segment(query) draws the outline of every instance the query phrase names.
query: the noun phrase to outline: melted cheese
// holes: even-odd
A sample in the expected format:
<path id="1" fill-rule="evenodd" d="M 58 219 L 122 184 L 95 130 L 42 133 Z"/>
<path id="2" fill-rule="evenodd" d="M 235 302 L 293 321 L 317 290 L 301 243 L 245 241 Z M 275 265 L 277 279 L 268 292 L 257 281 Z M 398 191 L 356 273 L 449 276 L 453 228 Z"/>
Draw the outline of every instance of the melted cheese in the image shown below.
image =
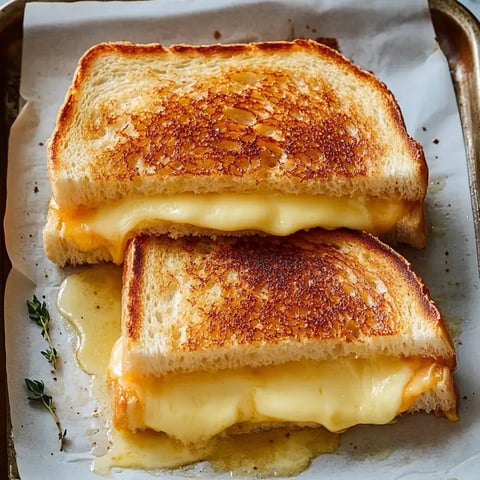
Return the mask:
<path id="1" fill-rule="evenodd" d="M 128 379 L 122 376 L 121 366 L 122 342 L 118 340 L 112 353 L 110 368 L 111 379 L 120 387 L 118 397 L 123 402 L 120 417 L 115 419 L 118 426 L 129 430 L 146 429 L 162 432 L 184 443 L 203 442 L 236 424 L 251 423 L 277 423 L 314 424 L 321 425 L 333 432 L 339 432 L 358 424 L 385 424 L 390 422 L 400 413 L 409 407 L 420 394 L 434 386 L 440 377 L 434 374 L 440 367 L 433 363 L 426 365 L 426 360 L 381 358 L 367 359 L 342 359 L 321 362 L 305 361 L 265 367 L 169 375 L 163 378 L 150 378 Z"/>
<path id="2" fill-rule="evenodd" d="M 346 227 L 358 230 L 365 230 L 375 234 L 382 234 L 392 229 L 399 219 L 405 215 L 409 207 L 408 203 L 400 200 L 387 202 L 377 198 L 331 198 L 323 196 L 268 194 L 240 194 L 229 193 L 197 195 L 191 194 L 163 195 L 127 198 L 106 204 L 98 209 L 87 209 L 81 208 L 71 211 L 59 208 L 52 200 L 50 208 L 57 215 L 63 236 L 75 244 L 80 251 L 88 251 L 102 247 L 107 248 L 115 262 L 121 263 L 126 241 L 142 229 L 144 230 L 161 222 L 171 222 L 224 231 L 256 230 L 275 235 L 287 235 L 299 230 L 320 226 L 330 229 Z"/>

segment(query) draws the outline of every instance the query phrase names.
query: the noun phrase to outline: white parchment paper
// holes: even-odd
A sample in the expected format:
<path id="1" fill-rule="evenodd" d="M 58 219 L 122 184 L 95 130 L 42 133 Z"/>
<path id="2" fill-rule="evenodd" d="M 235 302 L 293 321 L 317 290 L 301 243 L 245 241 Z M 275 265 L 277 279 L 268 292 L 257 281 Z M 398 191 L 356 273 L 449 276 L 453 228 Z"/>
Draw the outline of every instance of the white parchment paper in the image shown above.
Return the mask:
<path id="1" fill-rule="evenodd" d="M 57 289 L 66 272 L 59 270 L 44 257 L 41 237 L 50 193 L 46 172 L 46 143 L 80 55 L 99 41 L 129 40 L 134 42 L 201 43 L 289 39 L 297 37 L 336 37 L 343 53 L 365 68 L 374 72 L 391 88 L 401 105 L 409 132 L 423 144 L 430 170 L 430 189 L 427 200 L 430 241 L 424 252 L 402 251 L 425 280 L 455 334 L 459 365 L 456 376 L 460 400 L 460 421 L 455 423 L 425 415 L 409 416 L 392 425 L 380 427 L 365 426 L 354 428 L 342 436 L 340 449 L 336 454 L 320 456 L 300 478 L 350 478 L 429 479 L 478 479 L 480 468 L 480 346 L 478 274 L 464 147 L 456 104 L 446 62 L 436 43 L 426 1 L 414 0 L 399 2 L 375 0 L 272 1 L 268 2 L 225 0 L 184 0 L 180 1 L 39 3 L 26 5 L 21 91 L 25 106 L 12 129 L 9 147 L 8 193 L 5 226 L 8 251 L 13 264 L 5 295 L 5 317 L 8 381 L 13 431 L 21 479 L 86 479 L 99 477 L 90 472 L 94 401 L 89 396 L 89 378 L 76 366 L 73 354 L 75 336 L 55 309 Z M 38 327 L 28 319 L 24 302 L 34 294 L 46 300 L 52 314 L 52 335 L 63 362 L 54 376 L 39 351 L 46 348 Z M 29 404 L 24 386 L 24 377 L 44 379 L 55 400 L 62 424 L 68 431 L 69 442 L 67 452 L 58 452 L 54 425 L 47 413 Z M 148 472 L 114 472 L 114 477 L 133 479 L 151 478 Z M 179 473 L 162 473 L 161 478 L 178 478 Z"/>

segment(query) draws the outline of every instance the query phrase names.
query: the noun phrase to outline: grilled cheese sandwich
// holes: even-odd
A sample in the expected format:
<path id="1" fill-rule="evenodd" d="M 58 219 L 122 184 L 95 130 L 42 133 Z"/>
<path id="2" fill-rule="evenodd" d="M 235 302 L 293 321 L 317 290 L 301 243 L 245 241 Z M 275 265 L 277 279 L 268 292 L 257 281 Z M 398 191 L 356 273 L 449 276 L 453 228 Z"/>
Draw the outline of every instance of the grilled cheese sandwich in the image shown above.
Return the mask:
<path id="1" fill-rule="evenodd" d="M 43 238 L 47 255 L 59 265 L 112 260 L 120 264 L 127 239 L 139 234 L 168 234 L 176 237 L 187 234 L 216 236 L 226 231 L 233 235 L 258 232 L 286 235 L 301 229 L 319 226 L 326 228 L 348 227 L 365 230 L 420 247 L 425 244 L 424 200 L 429 176 L 422 148 L 407 134 L 401 113 L 391 92 L 377 78 L 354 65 L 337 52 L 308 39 L 289 42 L 270 42 L 234 45 L 188 46 L 133 45 L 126 43 L 101 44 L 91 48 L 80 61 L 48 147 L 48 168 L 52 189 L 52 201 Z"/>
<path id="2" fill-rule="evenodd" d="M 137 237 L 129 242 L 124 269 L 124 284 L 122 298 L 122 334 L 112 352 L 108 374 L 111 387 L 115 428 L 128 432 L 151 430 L 162 432 L 185 444 L 203 443 L 224 431 L 242 431 L 282 425 L 321 425 L 335 432 L 363 423 L 385 425 L 404 412 L 426 411 L 444 415 L 452 420 L 456 420 L 456 395 L 452 372 L 455 366 L 454 348 L 440 313 L 429 297 L 425 287 L 402 257 L 369 234 L 340 230 L 316 230 L 284 237 L 202 238 Z"/>

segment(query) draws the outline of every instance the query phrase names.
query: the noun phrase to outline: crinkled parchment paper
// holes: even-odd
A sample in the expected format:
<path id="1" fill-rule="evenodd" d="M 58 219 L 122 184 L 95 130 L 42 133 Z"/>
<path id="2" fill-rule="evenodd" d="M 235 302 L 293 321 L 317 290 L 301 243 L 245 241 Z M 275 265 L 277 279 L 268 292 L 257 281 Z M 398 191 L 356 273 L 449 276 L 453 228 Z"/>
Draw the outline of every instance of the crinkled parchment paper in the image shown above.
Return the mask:
<path id="1" fill-rule="evenodd" d="M 96 425 L 91 415 L 96 403 L 89 397 L 90 379 L 76 366 L 73 353 L 74 334 L 55 309 L 56 291 L 65 274 L 44 258 L 41 235 L 50 196 L 45 166 L 46 144 L 79 57 L 87 48 L 101 41 L 127 40 L 135 42 L 204 43 L 326 37 L 336 38 L 343 53 L 365 68 L 374 72 L 391 88 L 400 103 L 409 132 L 423 144 L 430 169 L 430 189 L 427 202 L 430 240 L 424 252 L 403 251 L 429 286 L 455 333 L 459 365 L 456 376 L 460 395 L 460 421 L 455 423 L 425 415 L 407 417 L 392 425 L 383 427 L 357 427 L 342 436 L 339 452 L 318 457 L 301 478 L 362 478 L 417 479 L 478 478 L 480 463 L 480 347 L 478 274 L 465 155 L 460 124 L 447 64 L 436 43 L 426 1 L 300 1 L 240 2 L 233 0 L 123 2 L 34 3 L 26 6 L 21 92 L 25 105 L 10 133 L 7 212 L 5 222 L 8 251 L 14 267 L 7 283 L 5 302 L 7 365 L 11 412 L 18 465 L 22 479 L 79 479 L 98 478 L 88 470 L 92 459 L 91 434 Z M 45 346 L 38 327 L 28 319 L 24 302 L 34 294 L 45 297 L 52 314 L 52 335 L 63 362 L 54 378 L 40 352 Z M 67 452 L 58 453 L 55 428 L 49 415 L 29 404 L 24 386 L 24 377 L 44 379 L 57 404 L 57 410 L 70 439 Z M 147 472 L 124 471 L 113 474 L 122 478 L 150 478 Z M 165 473 L 164 478 L 180 475 Z"/>

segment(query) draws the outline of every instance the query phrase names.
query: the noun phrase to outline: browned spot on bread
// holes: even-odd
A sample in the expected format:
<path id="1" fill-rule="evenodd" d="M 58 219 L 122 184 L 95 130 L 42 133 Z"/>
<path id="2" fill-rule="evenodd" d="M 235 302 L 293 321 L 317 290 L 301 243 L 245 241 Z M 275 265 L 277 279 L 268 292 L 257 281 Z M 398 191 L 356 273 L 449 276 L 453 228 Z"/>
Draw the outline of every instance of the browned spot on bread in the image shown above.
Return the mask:
<path id="1" fill-rule="evenodd" d="M 354 285 L 349 283 L 352 293 L 362 291 L 357 295 L 349 295 L 345 290 L 345 270 L 361 278 L 363 273 L 354 258 L 349 258 L 333 245 L 317 245 L 305 239 L 288 242 L 251 237 L 247 239 L 238 239 L 217 249 L 199 277 L 195 259 L 187 270 L 201 285 L 213 278 L 223 287 L 221 299 L 203 311 L 205 324 L 189 326 L 187 349 L 195 350 L 206 345 L 222 346 L 233 337 L 236 343 L 273 342 L 289 339 L 299 341 L 306 338 L 323 338 L 342 337 L 349 341 L 360 331 L 366 336 L 379 335 L 392 335 L 396 327 L 389 322 L 389 314 L 393 317 L 396 312 L 391 312 L 392 306 L 386 302 L 384 296 L 373 291 L 372 286 L 364 282 Z M 366 296 L 371 296 L 371 306 L 365 303 Z M 233 281 L 230 277 L 232 271 L 238 273 Z"/>
<path id="2" fill-rule="evenodd" d="M 136 177 L 157 175 L 184 176 L 191 175 L 213 177 L 217 175 L 232 176 L 257 175 L 260 180 L 265 174 L 265 168 L 276 168 L 280 174 L 303 180 L 341 175 L 348 177 L 365 175 L 365 167 L 373 156 L 381 155 L 385 146 L 374 139 L 368 141 L 368 132 L 373 128 L 368 118 L 360 117 L 353 111 L 343 111 L 340 105 L 341 101 L 325 82 L 319 79 L 313 91 L 301 92 L 293 75 L 272 70 L 267 71 L 234 69 L 222 72 L 225 81 L 215 92 L 210 89 L 211 80 L 198 81 L 191 96 L 179 96 L 168 85 L 156 91 L 155 98 L 159 99 L 145 112 L 116 114 L 116 109 L 102 106 L 95 112 L 95 117 L 85 124 L 83 133 L 85 142 L 105 133 L 99 127 L 118 131 L 119 141 L 105 151 L 99 152 L 91 172 L 93 181 L 113 179 L 133 181 Z M 236 92 L 230 87 L 240 75 L 257 77 L 255 88 L 247 88 Z M 136 167 L 138 158 L 142 159 L 142 171 Z M 130 126 L 122 131 L 121 124 Z M 281 159 L 283 151 L 287 158 Z"/>

